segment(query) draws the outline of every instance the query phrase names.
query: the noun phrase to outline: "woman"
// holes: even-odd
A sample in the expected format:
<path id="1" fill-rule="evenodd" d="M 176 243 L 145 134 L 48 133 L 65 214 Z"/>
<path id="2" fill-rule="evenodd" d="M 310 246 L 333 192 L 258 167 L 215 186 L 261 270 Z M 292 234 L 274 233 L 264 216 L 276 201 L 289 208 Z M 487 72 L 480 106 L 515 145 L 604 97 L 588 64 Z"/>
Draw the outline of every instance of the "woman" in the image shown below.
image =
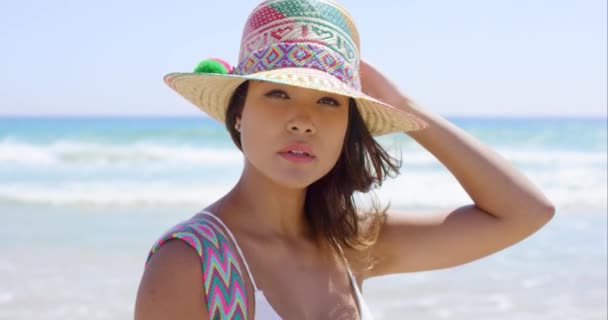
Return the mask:
<path id="1" fill-rule="evenodd" d="M 360 292 L 363 280 L 376 276 L 451 267 L 486 256 L 524 239 L 548 222 L 554 213 L 553 205 L 540 191 L 498 154 L 440 116 L 414 104 L 378 70 L 360 59 L 358 34 L 349 15 L 334 1 L 268 0 L 254 9 L 245 26 L 238 66 L 234 68 L 219 60 L 204 61 L 194 73 L 169 74 L 164 80 L 175 90 L 202 110 L 225 124 L 233 140 L 245 156 L 245 165 L 238 183 L 223 197 L 192 217 L 170 229 L 151 250 L 139 289 L 135 311 L 135 319 L 372 319 Z M 398 172 L 399 163 L 385 152 L 371 136 L 404 131 L 445 165 L 475 203 L 430 214 L 398 213 L 386 208 L 364 213 L 358 211 L 352 199 L 353 192 L 366 192 L 382 183 L 385 177 Z"/>

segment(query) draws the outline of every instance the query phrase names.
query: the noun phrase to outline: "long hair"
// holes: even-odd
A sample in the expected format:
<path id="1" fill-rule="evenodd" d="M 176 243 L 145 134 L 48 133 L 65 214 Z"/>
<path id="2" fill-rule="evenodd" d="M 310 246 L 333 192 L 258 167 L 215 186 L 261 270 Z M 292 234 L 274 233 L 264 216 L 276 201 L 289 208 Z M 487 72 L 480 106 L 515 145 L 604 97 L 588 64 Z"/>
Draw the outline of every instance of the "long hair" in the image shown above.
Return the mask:
<path id="1" fill-rule="evenodd" d="M 348 125 L 341 153 L 334 167 L 324 176 L 310 185 L 307 189 L 305 204 L 305 211 L 306 217 L 315 235 L 325 237 L 334 249 L 345 247 L 363 253 L 376 242 L 381 228 L 385 221 L 387 207 L 381 209 L 374 200 L 370 211 L 364 212 L 358 212 L 354 198 L 355 192 L 366 193 L 381 185 L 385 179 L 398 174 L 401 165 L 401 161 L 391 156 L 372 136 L 366 126 L 358 110 L 355 99 L 350 98 L 349 105 Z M 242 150 L 240 134 L 235 128 L 236 119 L 242 112 L 247 94 L 249 81 L 246 81 L 236 89 L 229 103 L 226 113 L 225 125 L 237 147 Z M 368 255 L 362 255 L 357 258 L 364 258 L 369 268 L 373 265 L 372 257 Z"/>

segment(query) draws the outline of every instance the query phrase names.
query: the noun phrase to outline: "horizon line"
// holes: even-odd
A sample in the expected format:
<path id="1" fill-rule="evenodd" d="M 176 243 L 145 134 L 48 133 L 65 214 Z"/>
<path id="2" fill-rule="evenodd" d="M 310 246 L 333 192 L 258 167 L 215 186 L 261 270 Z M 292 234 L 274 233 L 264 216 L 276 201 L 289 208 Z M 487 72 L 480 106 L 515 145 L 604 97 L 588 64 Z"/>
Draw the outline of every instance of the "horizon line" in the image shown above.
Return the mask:
<path id="1" fill-rule="evenodd" d="M 0 118 L 5 119 L 32 118 L 45 119 L 43 118 L 54 119 L 64 118 L 85 119 L 124 118 L 156 119 L 167 118 L 196 118 L 216 120 L 205 114 L 114 114 L 79 114 L 75 113 L 57 114 L 4 114 L 0 113 Z M 469 114 L 439 114 L 447 118 L 505 118 L 510 119 L 534 118 L 557 119 L 597 119 L 604 118 L 608 119 L 608 114 L 604 113 L 590 114 L 481 114 Z"/>

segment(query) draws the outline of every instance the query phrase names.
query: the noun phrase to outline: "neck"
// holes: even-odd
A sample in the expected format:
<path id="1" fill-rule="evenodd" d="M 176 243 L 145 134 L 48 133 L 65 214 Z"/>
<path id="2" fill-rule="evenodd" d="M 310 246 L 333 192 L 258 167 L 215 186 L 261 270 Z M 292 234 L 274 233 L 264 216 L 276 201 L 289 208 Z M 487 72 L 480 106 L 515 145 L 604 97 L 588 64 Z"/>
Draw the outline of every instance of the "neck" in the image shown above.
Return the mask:
<path id="1" fill-rule="evenodd" d="M 220 201 L 220 205 L 228 211 L 235 213 L 230 217 L 225 217 L 233 221 L 238 221 L 238 225 L 245 226 L 255 226 L 256 233 L 262 233 L 270 236 L 291 239 L 311 238 L 311 230 L 305 216 L 304 208 L 306 196 L 306 189 L 293 189 L 280 185 L 259 173 L 256 169 L 246 165 L 242 175 L 235 187 L 224 197 Z"/>

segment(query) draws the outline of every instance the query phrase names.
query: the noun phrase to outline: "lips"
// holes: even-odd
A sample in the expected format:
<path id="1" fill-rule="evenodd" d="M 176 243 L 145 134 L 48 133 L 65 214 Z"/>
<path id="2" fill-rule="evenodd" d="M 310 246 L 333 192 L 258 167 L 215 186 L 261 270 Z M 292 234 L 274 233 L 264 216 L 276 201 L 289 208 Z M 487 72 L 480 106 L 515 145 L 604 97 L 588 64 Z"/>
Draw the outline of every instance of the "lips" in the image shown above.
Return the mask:
<path id="1" fill-rule="evenodd" d="M 291 161 L 296 162 L 307 162 L 311 161 L 316 157 L 312 150 L 312 148 L 310 145 L 303 143 L 298 143 L 294 144 L 291 144 L 281 149 L 278 153 L 284 158 Z"/>
<path id="2" fill-rule="evenodd" d="M 295 144 L 291 144 L 285 147 L 278 152 L 281 153 L 289 153 L 297 155 L 304 155 L 312 157 L 316 157 L 315 156 L 310 145 L 303 143 L 297 143 Z"/>

